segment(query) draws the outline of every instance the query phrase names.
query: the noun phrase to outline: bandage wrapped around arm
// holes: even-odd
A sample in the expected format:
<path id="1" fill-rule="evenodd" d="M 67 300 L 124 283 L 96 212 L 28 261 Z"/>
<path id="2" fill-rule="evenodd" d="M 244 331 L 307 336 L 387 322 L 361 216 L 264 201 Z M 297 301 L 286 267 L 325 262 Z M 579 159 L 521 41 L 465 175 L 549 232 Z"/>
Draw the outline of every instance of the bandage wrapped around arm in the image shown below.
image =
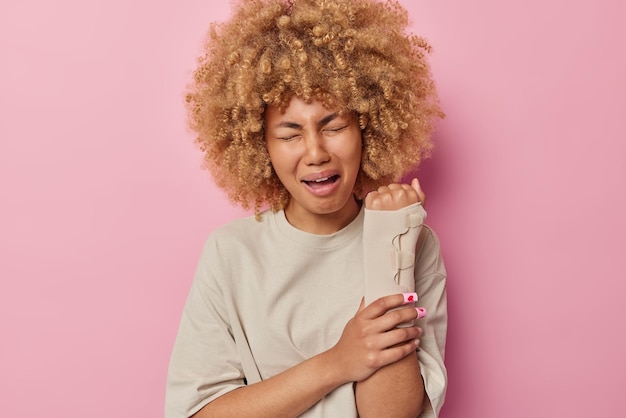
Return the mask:
<path id="1" fill-rule="evenodd" d="M 416 243 L 426 217 L 426 213 L 420 202 L 392 211 L 365 209 L 363 237 L 365 285 L 365 301 L 366 305 L 383 296 L 400 293 L 415 292 L 414 268 Z"/>

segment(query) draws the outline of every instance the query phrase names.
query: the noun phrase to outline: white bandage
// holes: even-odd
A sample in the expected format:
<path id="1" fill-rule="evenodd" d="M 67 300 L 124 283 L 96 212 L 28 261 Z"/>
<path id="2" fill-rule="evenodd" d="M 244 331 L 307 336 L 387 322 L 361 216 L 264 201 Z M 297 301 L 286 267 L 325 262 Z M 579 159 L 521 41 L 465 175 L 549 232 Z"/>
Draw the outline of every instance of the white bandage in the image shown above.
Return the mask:
<path id="1" fill-rule="evenodd" d="M 365 209 L 363 237 L 365 284 L 365 301 L 366 305 L 383 296 L 400 293 L 415 292 L 414 269 L 416 243 L 427 214 L 419 202 L 400 209 L 389 211 Z"/>

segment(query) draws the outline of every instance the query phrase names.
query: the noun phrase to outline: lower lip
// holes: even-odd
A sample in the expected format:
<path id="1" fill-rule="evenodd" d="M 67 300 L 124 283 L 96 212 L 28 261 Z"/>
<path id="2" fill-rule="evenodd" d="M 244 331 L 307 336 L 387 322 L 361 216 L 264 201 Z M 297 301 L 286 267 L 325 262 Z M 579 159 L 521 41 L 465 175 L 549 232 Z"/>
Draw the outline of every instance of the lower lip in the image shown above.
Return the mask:
<path id="1" fill-rule="evenodd" d="M 309 183 L 303 182 L 304 186 L 314 195 L 318 197 L 324 197 L 330 195 L 336 191 L 340 183 L 338 178 L 337 180 L 331 183 L 317 185 L 312 187 Z"/>

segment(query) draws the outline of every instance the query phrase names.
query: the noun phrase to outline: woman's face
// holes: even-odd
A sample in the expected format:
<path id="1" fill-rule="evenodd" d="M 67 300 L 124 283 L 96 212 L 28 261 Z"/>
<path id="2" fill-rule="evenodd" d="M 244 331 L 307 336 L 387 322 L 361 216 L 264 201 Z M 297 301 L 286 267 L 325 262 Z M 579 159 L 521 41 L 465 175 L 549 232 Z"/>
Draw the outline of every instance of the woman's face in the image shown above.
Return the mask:
<path id="1" fill-rule="evenodd" d="M 343 114 L 333 109 L 327 109 L 320 102 L 314 101 L 308 103 L 294 97 L 283 114 L 276 107 L 268 106 L 265 111 L 265 137 L 267 147 L 273 167 L 280 180 L 292 197 L 284 211 L 290 223 L 301 230 L 318 234 L 327 234 L 338 231 L 352 221 L 359 213 L 359 206 L 354 197 L 353 192 L 361 161 L 361 133 L 356 116 L 352 113 Z"/>

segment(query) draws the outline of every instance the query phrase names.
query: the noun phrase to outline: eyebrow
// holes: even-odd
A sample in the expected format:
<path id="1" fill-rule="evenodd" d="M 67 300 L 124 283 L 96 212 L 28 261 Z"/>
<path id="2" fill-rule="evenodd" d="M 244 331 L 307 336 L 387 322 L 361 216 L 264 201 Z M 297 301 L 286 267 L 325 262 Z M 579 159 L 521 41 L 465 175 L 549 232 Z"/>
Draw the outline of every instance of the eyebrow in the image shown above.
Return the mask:
<path id="1" fill-rule="evenodd" d="M 338 113 L 333 113 L 326 116 L 319 121 L 318 121 L 316 126 L 321 127 L 325 125 L 340 116 L 340 114 Z M 303 126 L 294 122 L 285 121 L 278 123 L 276 126 L 277 128 L 282 127 L 294 129 L 302 129 Z"/>

